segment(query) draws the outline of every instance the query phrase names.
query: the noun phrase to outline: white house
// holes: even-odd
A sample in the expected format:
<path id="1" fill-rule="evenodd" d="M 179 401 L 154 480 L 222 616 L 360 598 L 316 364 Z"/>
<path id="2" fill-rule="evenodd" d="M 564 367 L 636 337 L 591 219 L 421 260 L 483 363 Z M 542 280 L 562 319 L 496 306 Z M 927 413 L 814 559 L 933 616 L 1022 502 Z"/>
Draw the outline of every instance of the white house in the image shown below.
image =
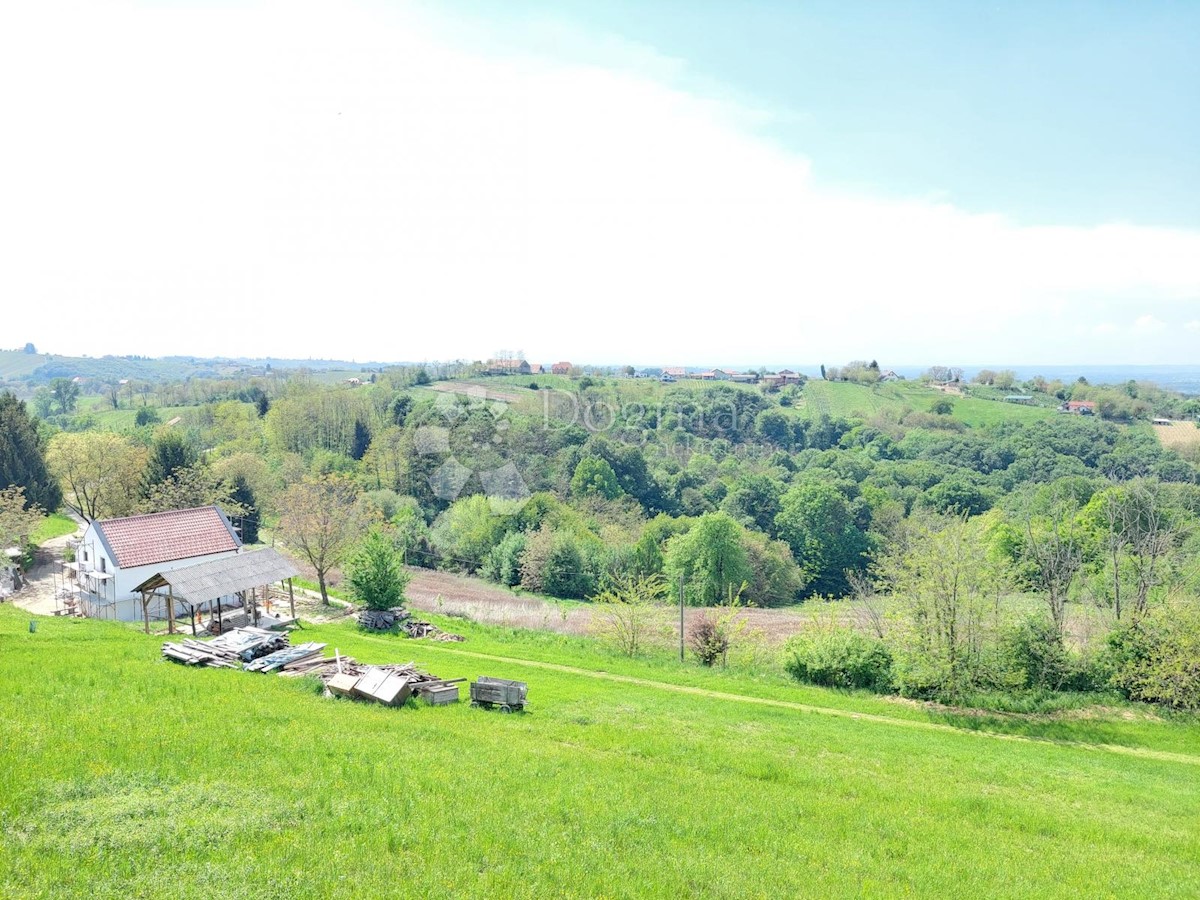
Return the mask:
<path id="1" fill-rule="evenodd" d="M 215 505 L 197 508 L 94 521 L 87 528 L 77 550 L 74 566 L 82 604 L 89 616 L 139 622 L 143 616 L 140 594 L 134 589 L 152 575 L 236 554 L 241 547 L 241 540 L 223 513 Z"/>

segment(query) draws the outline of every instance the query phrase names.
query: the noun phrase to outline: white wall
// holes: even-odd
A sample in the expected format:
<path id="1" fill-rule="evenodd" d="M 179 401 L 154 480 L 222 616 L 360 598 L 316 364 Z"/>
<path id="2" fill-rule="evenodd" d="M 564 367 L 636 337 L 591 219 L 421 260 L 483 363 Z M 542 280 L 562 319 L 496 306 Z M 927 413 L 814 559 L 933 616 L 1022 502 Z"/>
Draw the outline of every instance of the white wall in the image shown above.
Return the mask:
<path id="1" fill-rule="evenodd" d="M 233 550 L 125 569 L 119 569 L 108 555 L 104 545 L 96 533 L 94 524 L 89 524 L 79 548 L 76 561 L 80 568 L 80 586 L 85 590 L 91 591 L 93 582 L 83 573 L 89 570 L 100 571 L 102 558 L 105 570 L 116 575 L 106 583 L 101 583 L 97 594 L 108 601 L 117 601 L 116 617 L 123 621 L 140 621 L 143 617 L 140 594 L 133 589 L 155 574 L 174 570 L 199 563 L 235 555 L 237 551 Z M 157 604 L 152 600 L 150 612 L 153 619 Z M 176 604 L 176 616 L 181 615 L 182 605 Z M 161 615 L 165 618 L 165 605 Z"/>

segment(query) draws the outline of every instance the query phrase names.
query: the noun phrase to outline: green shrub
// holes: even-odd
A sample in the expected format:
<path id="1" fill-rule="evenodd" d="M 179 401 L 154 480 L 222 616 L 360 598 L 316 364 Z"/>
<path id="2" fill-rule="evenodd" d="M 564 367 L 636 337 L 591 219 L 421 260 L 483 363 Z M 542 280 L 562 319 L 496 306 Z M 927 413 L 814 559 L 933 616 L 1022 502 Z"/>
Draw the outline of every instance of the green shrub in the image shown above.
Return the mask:
<path id="1" fill-rule="evenodd" d="M 487 554 L 481 568 L 481 573 L 486 579 L 505 586 L 513 587 L 521 583 L 521 558 L 526 546 L 525 534 L 518 532 L 511 532 Z"/>
<path id="2" fill-rule="evenodd" d="M 1130 699 L 1158 703 L 1181 709 L 1200 709 L 1200 605 L 1193 601 L 1162 606 L 1141 617 L 1126 623 L 1108 636 L 1108 660 L 1112 673 L 1112 683 Z"/>
<path id="3" fill-rule="evenodd" d="M 848 688 L 865 688 L 882 692 L 890 689 L 892 680 L 892 660 L 890 652 L 882 640 L 861 633 L 850 628 L 835 627 L 806 631 L 792 638 L 785 647 L 785 669 L 798 681 L 824 686 Z"/>
<path id="4" fill-rule="evenodd" d="M 1061 635 L 1046 616 L 1030 616 L 1002 633 L 1000 650 L 1003 666 L 1011 676 L 1011 686 L 1019 688 L 1041 688 L 1055 691 L 1062 689 L 1071 678 L 1074 661 L 1065 646 Z"/>

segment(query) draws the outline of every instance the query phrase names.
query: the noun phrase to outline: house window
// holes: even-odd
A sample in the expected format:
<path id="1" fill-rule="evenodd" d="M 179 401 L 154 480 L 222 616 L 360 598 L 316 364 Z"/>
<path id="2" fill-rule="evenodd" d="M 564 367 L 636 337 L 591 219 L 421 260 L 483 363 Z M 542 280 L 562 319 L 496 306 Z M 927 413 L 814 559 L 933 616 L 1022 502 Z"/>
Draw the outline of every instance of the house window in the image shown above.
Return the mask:
<path id="1" fill-rule="evenodd" d="M 84 563 L 89 561 L 88 553 L 85 549 L 83 552 L 83 559 Z"/>
<path id="2" fill-rule="evenodd" d="M 100 556 L 99 561 L 99 568 L 102 573 L 106 572 L 106 558 Z"/>

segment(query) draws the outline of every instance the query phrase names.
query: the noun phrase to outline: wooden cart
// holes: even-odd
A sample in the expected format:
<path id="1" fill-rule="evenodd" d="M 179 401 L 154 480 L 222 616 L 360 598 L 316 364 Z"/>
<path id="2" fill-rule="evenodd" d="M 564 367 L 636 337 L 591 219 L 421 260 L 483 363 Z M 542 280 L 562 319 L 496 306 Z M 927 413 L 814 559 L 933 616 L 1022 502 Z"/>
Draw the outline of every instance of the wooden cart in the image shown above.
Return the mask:
<path id="1" fill-rule="evenodd" d="M 489 709 L 498 707 L 502 713 L 523 710 L 526 702 L 527 686 L 524 682 L 481 676 L 477 681 L 470 684 L 470 697 L 472 707 L 480 707 Z"/>

